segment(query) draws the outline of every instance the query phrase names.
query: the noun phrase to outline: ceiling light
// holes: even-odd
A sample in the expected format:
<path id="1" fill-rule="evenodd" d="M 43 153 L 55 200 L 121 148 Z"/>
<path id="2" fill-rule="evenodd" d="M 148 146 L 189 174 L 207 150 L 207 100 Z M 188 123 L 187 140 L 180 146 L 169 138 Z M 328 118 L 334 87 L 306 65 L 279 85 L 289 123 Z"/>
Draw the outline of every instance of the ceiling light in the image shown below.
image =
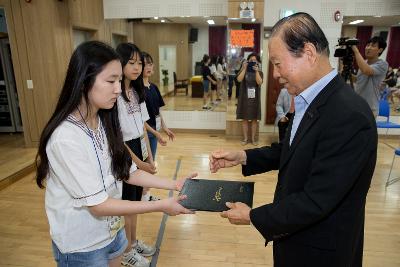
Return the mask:
<path id="1" fill-rule="evenodd" d="M 257 20 L 254 18 L 252 18 L 251 21 L 254 22 Z"/>
<path id="2" fill-rule="evenodd" d="M 373 17 L 379 18 L 382 16 L 379 15 L 377 15 Z"/>
<path id="3" fill-rule="evenodd" d="M 165 23 L 166 22 L 165 19 L 161 19 L 161 23 Z"/>
<path id="4" fill-rule="evenodd" d="M 158 17 L 154 17 L 155 20 L 158 20 Z"/>
<path id="5" fill-rule="evenodd" d="M 356 20 L 349 23 L 349 24 L 353 25 L 358 24 L 364 22 L 364 20 Z"/>
<path id="6" fill-rule="evenodd" d="M 214 20 L 207 20 L 207 23 L 210 25 L 214 25 L 215 24 Z"/>

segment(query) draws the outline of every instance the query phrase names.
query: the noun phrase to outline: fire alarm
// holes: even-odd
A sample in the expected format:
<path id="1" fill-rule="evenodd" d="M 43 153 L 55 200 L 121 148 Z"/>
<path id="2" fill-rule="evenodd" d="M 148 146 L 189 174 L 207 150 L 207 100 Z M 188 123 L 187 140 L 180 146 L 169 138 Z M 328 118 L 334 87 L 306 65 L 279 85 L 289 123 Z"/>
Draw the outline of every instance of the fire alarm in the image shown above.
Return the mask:
<path id="1" fill-rule="evenodd" d="M 334 19 L 336 22 L 340 21 L 342 17 L 340 11 L 336 11 L 334 14 Z"/>

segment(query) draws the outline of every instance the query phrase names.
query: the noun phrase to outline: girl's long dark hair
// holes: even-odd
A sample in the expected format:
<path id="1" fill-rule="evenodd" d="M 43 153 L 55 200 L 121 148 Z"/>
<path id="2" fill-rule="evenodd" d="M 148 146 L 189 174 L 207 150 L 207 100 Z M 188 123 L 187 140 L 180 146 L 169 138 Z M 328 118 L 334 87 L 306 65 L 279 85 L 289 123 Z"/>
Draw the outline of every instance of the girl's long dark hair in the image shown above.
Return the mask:
<path id="1" fill-rule="evenodd" d="M 36 179 L 37 185 L 41 188 L 45 188 L 45 180 L 49 172 L 49 162 L 46 151 L 47 144 L 54 130 L 75 110 L 76 110 L 83 99 L 89 104 L 88 93 L 92 88 L 98 74 L 104 69 L 105 65 L 114 60 L 120 61 L 118 54 L 110 46 L 98 41 L 90 41 L 79 45 L 73 53 L 70 60 L 65 79 L 57 105 L 53 114 L 43 130 L 41 136 L 37 155 L 36 156 Z M 111 167 L 113 175 L 119 180 L 127 180 L 129 177 L 129 172 L 132 162 L 129 154 L 124 145 L 117 112 L 117 103 L 110 110 L 100 109 L 98 113 L 105 130 L 109 145 L 109 150 L 111 157 Z"/>
<path id="2" fill-rule="evenodd" d="M 147 63 L 154 63 L 152 56 L 149 53 L 142 51 L 142 56 L 144 61 L 143 62 L 144 66 Z"/>
<path id="3" fill-rule="evenodd" d="M 145 99 L 145 95 L 143 79 L 143 71 L 145 63 L 144 64 L 144 59 L 140 50 L 135 44 L 131 43 L 122 43 L 117 46 L 116 50 L 120 57 L 121 59 L 122 67 L 123 69 L 127 63 L 133 58 L 136 53 L 142 62 L 142 71 L 138 78 L 135 80 L 131 80 L 130 84 L 130 88 L 132 88 L 136 91 L 139 97 L 139 101 L 137 102 L 142 103 Z M 125 84 L 124 81 L 126 77 L 123 74 L 122 91 L 122 95 L 125 100 L 125 101 L 129 102 L 130 101 L 126 93 L 125 89 L 129 89 L 129 88 L 125 88 Z"/>

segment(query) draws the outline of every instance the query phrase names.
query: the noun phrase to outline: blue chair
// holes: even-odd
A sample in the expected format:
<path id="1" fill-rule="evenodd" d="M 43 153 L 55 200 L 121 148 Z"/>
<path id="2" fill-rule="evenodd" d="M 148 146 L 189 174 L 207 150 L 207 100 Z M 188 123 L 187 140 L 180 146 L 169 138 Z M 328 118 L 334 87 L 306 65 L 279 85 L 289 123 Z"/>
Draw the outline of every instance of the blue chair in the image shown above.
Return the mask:
<path id="1" fill-rule="evenodd" d="M 395 178 L 391 179 L 390 178 L 394 163 L 395 158 L 396 154 L 398 156 L 400 156 L 400 148 L 396 148 L 398 149 L 395 149 L 393 158 L 392 163 L 389 174 L 387 179 L 386 186 L 387 187 L 392 184 L 400 180 L 400 177 Z"/>
<path id="2" fill-rule="evenodd" d="M 391 129 L 400 128 L 400 124 L 394 123 L 389 121 L 390 115 L 390 106 L 388 101 L 384 99 L 381 99 L 379 102 L 379 106 L 378 117 L 384 117 L 387 119 L 384 121 L 378 121 L 376 122 L 377 128 L 383 128 L 387 129 L 386 133 L 387 135 L 388 130 Z"/>

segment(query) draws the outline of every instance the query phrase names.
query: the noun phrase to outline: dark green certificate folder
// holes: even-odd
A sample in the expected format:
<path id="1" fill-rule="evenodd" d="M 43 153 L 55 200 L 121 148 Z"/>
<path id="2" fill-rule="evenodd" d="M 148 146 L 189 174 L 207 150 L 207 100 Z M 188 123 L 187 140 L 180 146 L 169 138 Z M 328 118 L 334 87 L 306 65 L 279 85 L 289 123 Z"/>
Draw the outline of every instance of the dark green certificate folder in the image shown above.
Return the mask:
<path id="1" fill-rule="evenodd" d="M 185 207 L 192 210 L 219 212 L 228 210 L 225 204 L 227 202 L 242 202 L 252 207 L 253 202 L 254 182 L 242 182 L 236 181 L 216 180 L 194 179 L 187 179 L 181 191 L 180 195 L 187 195 L 187 198 L 179 202 Z"/>

